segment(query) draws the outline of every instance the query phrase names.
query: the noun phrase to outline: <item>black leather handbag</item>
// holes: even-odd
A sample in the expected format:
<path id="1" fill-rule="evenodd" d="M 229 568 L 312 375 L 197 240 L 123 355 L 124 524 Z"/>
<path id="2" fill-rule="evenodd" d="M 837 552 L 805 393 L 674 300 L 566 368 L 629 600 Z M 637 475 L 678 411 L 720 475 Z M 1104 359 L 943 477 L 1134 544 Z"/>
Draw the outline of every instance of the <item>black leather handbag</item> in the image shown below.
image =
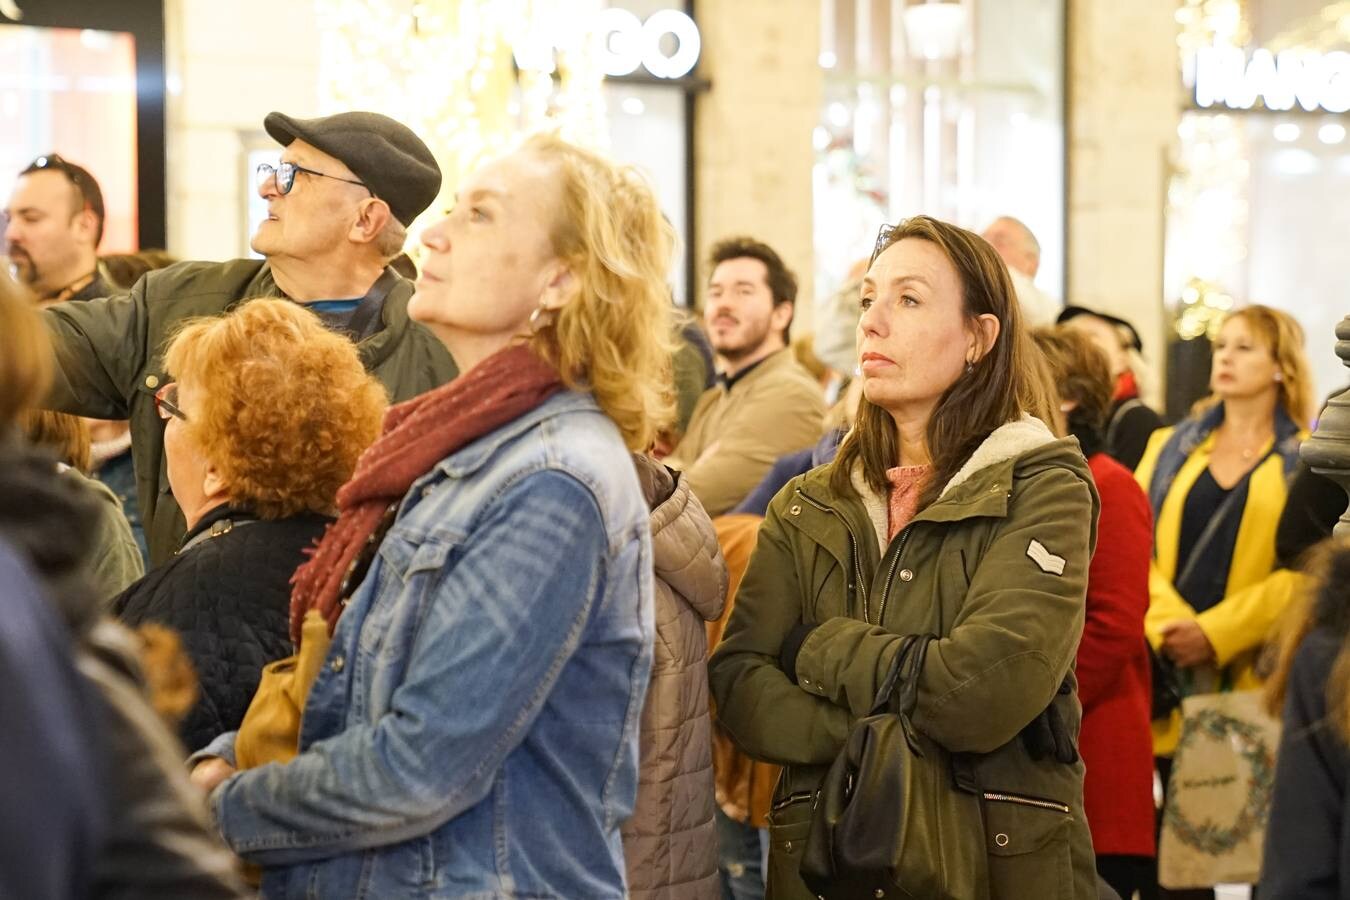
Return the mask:
<path id="1" fill-rule="evenodd" d="M 979 788 L 945 749 L 917 731 L 911 721 L 918 700 L 918 680 L 932 635 L 905 635 L 874 701 L 872 714 L 859 720 L 816 792 L 809 835 L 799 869 L 807 886 L 822 900 L 866 898 L 922 898 L 926 900 L 981 900 L 989 895 L 986 841 Z M 898 681 L 900 688 L 893 710 L 890 702 Z"/>

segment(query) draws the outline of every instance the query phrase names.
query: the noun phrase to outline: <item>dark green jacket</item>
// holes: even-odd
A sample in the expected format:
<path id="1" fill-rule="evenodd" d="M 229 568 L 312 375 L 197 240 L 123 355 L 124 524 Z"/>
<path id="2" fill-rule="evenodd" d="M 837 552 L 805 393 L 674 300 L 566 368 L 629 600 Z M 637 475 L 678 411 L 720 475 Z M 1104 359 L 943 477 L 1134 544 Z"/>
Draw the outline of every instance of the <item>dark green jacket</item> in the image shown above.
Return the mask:
<path id="1" fill-rule="evenodd" d="M 56 377 L 47 403 L 51 408 L 88 417 L 131 420 L 132 447 L 138 494 L 152 566 L 171 556 L 186 531 L 183 517 L 170 491 L 163 449 L 163 424 L 154 408 L 153 391 L 167 380 L 162 355 L 177 325 L 190 317 L 221 315 L 246 299 L 283 296 L 262 260 L 236 260 L 222 263 L 186 262 L 148 273 L 128 292 L 103 299 L 58 304 L 43 311 L 56 351 Z M 364 364 L 385 386 L 394 402 L 405 400 L 452 379 L 458 372 L 445 347 L 426 329 L 408 319 L 407 306 L 414 286 L 404 279 L 387 296 L 382 313 L 384 328 L 357 346 Z"/>
<path id="2" fill-rule="evenodd" d="M 1027 418 L 995 430 L 933 503 L 887 543 L 887 503 L 854 477 L 861 496 L 839 494 L 830 487 L 828 465 L 790 481 L 771 503 L 724 637 L 709 667 L 719 721 L 747 754 L 785 766 L 771 815 L 769 898 L 812 898 L 796 871 L 808 830 L 812 794 L 857 718 L 865 716 L 903 634 L 935 633 L 920 683 L 916 726 L 950 751 L 971 754 L 983 792 L 1064 803 L 1071 815 L 1017 802 L 987 800 L 984 804 L 992 898 L 1096 898 L 1093 850 L 1082 806 L 1083 763 L 1036 762 L 1027 753 L 1018 733 L 1053 702 L 1076 738 L 1081 715 L 1072 670 L 1084 621 L 1087 574 L 1095 540 L 1098 499 L 1089 470 L 1074 439 L 1057 440 L 1038 420 Z M 780 647 L 798 622 L 816 625 L 800 648 L 794 685 L 779 666 Z M 1056 693 L 1065 681 L 1073 691 Z"/>

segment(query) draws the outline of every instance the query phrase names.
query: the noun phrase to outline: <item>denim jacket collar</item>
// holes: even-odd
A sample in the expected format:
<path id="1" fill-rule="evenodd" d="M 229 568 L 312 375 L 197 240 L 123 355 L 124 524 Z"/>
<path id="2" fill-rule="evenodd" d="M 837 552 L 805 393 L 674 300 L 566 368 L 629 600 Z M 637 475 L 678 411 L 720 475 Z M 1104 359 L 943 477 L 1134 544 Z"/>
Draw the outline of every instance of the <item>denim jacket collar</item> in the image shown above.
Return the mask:
<path id="1" fill-rule="evenodd" d="M 550 398 L 541 405 L 462 448 L 437 464 L 435 471 L 452 478 L 470 477 L 489 460 L 503 446 L 511 442 L 540 423 L 568 413 L 580 411 L 601 412 L 592 395 L 583 392 L 565 390 Z"/>

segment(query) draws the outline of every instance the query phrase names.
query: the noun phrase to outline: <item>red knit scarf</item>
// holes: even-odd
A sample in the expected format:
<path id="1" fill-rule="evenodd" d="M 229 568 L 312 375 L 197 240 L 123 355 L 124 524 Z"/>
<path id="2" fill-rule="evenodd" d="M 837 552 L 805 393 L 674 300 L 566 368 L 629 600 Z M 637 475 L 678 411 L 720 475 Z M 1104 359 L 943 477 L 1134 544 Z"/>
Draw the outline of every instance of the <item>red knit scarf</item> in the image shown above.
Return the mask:
<path id="1" fill-rule="evenodd" d="M 487 358 L 454 381 L 391 408 L 386 413 L 381 437 L 361 455 L 351 479 L 337 493 L 339 515 L 313 550 L 311 558 L 297 569 L 291 581 L 290 627 L 292 640 L 298 645 L 303 617 L 310 608 L 318 611 L 327 619 L 331 633 L 342 610 L 343 581 L 364 547 L 375 534 L 387 510 L 404 496 L 412 484 L 448 455 L 534 409 L 563 387 L 556 370 L 523 345 L 514 345 Z"/>

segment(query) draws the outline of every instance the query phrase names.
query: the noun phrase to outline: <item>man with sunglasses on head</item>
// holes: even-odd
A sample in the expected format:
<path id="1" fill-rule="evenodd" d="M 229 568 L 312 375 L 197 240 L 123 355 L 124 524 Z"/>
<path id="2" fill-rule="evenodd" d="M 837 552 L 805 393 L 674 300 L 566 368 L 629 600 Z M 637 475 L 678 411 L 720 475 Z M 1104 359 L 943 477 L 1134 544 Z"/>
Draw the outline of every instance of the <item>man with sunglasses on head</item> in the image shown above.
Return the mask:
<path id="1" fill-rule="evenodd" d="M 162 350 L 178 324 L 187 318 L 222 314 L 247 299 L 278 295 L 309 307 L 331 328 L 354 339 L 365 367 L 384 384 L 393 402 L 403 401 L 452 379 L 458 371 L 440 341 L 406 315 L 413 285 L 387 265 L 401 253 L 407 226 L 436 198 L 442 175 L 428 147 L 408 127 L 376 112 L 349 112 L 316 119 L 297 119 L 273 111 L 263 120 L 266 131 L 284 147 L 278 166 L 259 166 L 258 192 L 268 203 L 268 215 L 252 237 L 252 249 L 266 257 L 217 263 L 185 262 L 145 274 L 128 293 L 78 304 L 63 303 L 44 311 L 56 346 L 57 370 L 49 406 L 87 416 L 131 419 L 137 486 L 152 565 L 171 557 L 185 533 L 184 519 L 168 488 L 162 422 L 155 408 L 155 392 L 172 378 L 163 368 Z"/>
<path id="2" fill-rule="evenodd" d="M 12 275 L 31 290 L 41 305 L 69 300 L 78 301 L 107 296 L 109 289 L 98 264 L 97 250 L 104 228 L 105 209 L 101 190 L 89 171 L 54 154 L 39 157 L 19 174 L 2 217 L 5 249 Z"/>

